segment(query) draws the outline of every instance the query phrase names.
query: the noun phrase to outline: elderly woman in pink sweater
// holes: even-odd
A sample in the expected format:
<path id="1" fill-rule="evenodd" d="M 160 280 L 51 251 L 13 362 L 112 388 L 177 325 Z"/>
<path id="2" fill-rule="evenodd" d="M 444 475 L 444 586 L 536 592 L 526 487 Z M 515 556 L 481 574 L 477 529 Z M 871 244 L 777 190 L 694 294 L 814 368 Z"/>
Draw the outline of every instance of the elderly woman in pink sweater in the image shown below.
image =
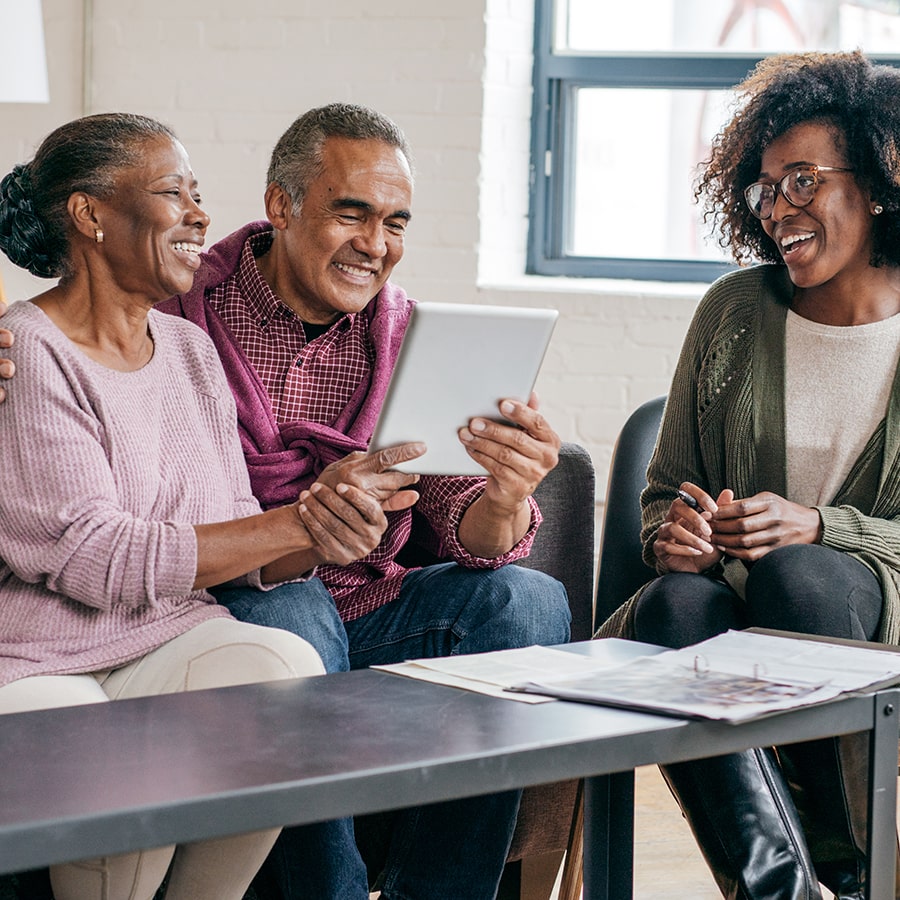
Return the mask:
<path id="1" fill-rule="evenodd" d="M 21 375 L 0 407 L 4 484 L 0 497 L 0 713 L 317 674 L 324 670 L 313 648 L 294 634 L 235 621 L 205 588 L 234 580 L 259 587 L 300 577 L 318 564 L 377 546 L 386 518 L 376 498 L 348 485 L 318 485 L 291 505 L 263 513 L 251 493 L 236 430 L 234 403 L 211 341 L 195 325 L 153 311 L 155 303 L 190 289 L 208 223 L 186 153 L 170 130 L 153 120 L 126 114 L 106 114 L 77 120 L 56 130 L 43 142 L 31 164 L 18 166 L 0 182 L 0 247 L 12 261 L 43 277 L 60 277 L 57 285 L 29 302 L 13 304 L 5 320 L 17 337 L 9 353 Z M 54 867 L 50 873 L 57 898 L 152 898 L 174 857 L 166 897 L 217 900 L 240 899 L 278 833 L 271 831 Z"/>

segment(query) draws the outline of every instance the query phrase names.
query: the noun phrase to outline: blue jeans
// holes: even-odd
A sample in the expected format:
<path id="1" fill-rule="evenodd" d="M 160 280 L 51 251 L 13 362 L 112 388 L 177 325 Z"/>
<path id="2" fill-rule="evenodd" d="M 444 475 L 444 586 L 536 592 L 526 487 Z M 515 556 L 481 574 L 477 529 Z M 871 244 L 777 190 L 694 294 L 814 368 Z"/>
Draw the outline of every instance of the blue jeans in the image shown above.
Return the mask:
<path id="1" fill-rule="evenodd" d="M 247 589 L 219 590 L 216 596 L 238 619 L 292 630 L 312 643 L 330 673 L 420 658 L 567 642 L 570 618 L 565 588 L 543 573 L 513 565 L 496 570 L 471 570 L 447 563 L 408 572 L 397 599 L 358 619 L 342 624 L 330 594 L 317 578 L 263 592 Z M 508 792 L 403 810 L 396 819 L 381 884 L 382 900 L 494 900 L 513 833 L 521 791 Z M 365 867 L 355 843 L 351 819 L 284 829 L 269 858 L 287 900 L 367 900 L 369 887 Z"/>

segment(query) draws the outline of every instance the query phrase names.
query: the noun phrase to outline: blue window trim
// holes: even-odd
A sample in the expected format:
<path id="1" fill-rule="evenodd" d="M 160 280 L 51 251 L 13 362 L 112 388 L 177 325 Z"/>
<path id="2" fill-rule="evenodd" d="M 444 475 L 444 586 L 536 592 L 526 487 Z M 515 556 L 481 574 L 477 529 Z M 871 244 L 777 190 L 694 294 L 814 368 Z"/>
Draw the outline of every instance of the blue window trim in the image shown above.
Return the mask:
<path id="1" fill-rule="evenodd" d="M 657 54 L 554 53 L 552 48 L 554 0 L 535 0 L 534 78 L 530 180 L 530 211 L 526 271 L 531 274 L 708 283 L 734 266 L 710 261 L 573 256 L 565 253 L 570 225 L 568 204 L 574 171 L 574 100 L 577 90 L 585 87 L 726 90 L 740 82 L 763 57 L 752 54 L 661 53 Z M 872 57 L 878 62 L 900 66 L 900 57 Z"/>

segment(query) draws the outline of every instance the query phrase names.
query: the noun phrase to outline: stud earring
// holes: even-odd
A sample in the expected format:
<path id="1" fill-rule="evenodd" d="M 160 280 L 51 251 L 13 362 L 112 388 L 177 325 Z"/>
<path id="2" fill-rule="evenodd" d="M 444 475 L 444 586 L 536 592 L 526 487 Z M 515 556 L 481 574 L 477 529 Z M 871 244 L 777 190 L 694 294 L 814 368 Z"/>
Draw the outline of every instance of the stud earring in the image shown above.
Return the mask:
<path id="1" fill-rule="evenodd" d="M 881 215 L 884 210 L 883 205 L 877 204 L 873 207 L 872 214 L 875 215 Z"/>
<path id="2" fill-rule="evenodd" d="M 99 228 L 95 228 L 95 240 L 97 244 L 103 243 L 104 239 L 104 232 Z"/>

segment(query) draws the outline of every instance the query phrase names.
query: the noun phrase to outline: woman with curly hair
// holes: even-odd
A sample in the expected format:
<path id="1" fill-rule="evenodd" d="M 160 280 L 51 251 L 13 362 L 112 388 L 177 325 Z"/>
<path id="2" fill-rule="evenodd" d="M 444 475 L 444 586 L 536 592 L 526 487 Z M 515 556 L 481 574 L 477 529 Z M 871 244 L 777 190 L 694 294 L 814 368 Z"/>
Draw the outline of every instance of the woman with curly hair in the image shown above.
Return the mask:
<path id="1" fill-rule="evenodd" d="M 768 58 L 738 87 L 735 113 L 715 141 L 696 190 L 725 247 L 745 266 L 716 280 L 700 303 L 683 345 L 641 500 L 644 558 L 660 575 L 615 612 L 598 632 L 674 647 L 686 646 L 727 630 L 756 626 L 824 636 L 900 643 L 900 121 L 900 70 L 871 64 L 860 52 L 785 55 Z M 663 773 L 686 815 L 723 895 L 730 898 L 821 898 L 820 881 L 842 900 L 864 897 L 866 877 L 866 743 L 861 734 L 666 766 Z"/>

